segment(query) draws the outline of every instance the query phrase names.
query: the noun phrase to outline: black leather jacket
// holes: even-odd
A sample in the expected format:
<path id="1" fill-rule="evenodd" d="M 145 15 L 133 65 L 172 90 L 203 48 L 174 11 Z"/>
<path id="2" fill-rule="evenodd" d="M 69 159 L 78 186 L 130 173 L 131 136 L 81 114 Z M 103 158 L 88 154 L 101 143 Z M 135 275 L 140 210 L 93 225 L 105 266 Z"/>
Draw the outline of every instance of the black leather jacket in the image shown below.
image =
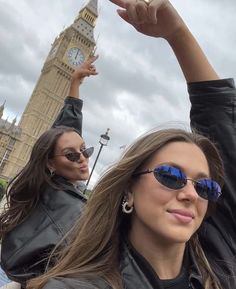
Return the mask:
<path id="1" fill-rule="evenodd" d="M 224 289 L 229 289 L 236 288 L 236 260 L 235 262 L 236 251 L 236 171 L 235 167 L 236 163 L 236 90 L 232 79 L 193 83 L 189 83 L 188 88 L 192 105 L 190 117 L 191 119 L 191 126 L 209 137 L 216 142 L 221 152 L 225 167 L 226 175 L 226 183 L 224 187 L 219 207 L 213 215 L 204 221 L 199 231 L 199 235 L 200 241 L 208 258 L 209 262 L 217 275 Z M 126 289 L 163 289 L 158 277 L 147 262 L 140 265 L 128 247 L 124 244 L 120 266 L 124 287 Z M 42 289 L 110 289 L 111 287 L 103 280 L 96 278 L 90 282 L 77 279 L 67 278 L 62 278 L 58 279 L 51 279 Z M 189 283 L 193 289 L 203 289 L 202 280 L 198 264 L 194 255 L 194 251 L 188 252 L 189 258 Z M 148 274 L 144 271 L 150 269 Z"/>
<path id="2" fill-rule="evenodd" d="M 25 221 L 17 226 L 3 238 L 2 242 L 1 259 L 1 266 L 10 279 L 23 284 L 28 280 L 44 272 L 47 261 L 47 257 L 50 252 L 73 226 L 80 213 L 82 207 L 86 200 L 85 196 L 74 188 L 74 186 L 61 177 L 55 177 L 54 180 L 58 187 L 57 189 L 50 186 L 43 192 L 39 201 L 35 209 L 30 214 Z M 66 97 L 65 104 L 52 127 L 63 125 L 73 127 L 81 134 L 82 126 L 82 100 L 71 97 Z"/>

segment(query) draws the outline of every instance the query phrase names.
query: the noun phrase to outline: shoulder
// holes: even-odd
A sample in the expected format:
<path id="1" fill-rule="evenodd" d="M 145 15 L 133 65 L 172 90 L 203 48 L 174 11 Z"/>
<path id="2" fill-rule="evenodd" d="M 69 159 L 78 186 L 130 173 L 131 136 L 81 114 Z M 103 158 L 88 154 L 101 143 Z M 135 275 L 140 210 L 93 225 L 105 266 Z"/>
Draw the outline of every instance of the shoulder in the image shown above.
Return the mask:
<path id="1" fill-rule="evenodd" d="M 58 289 L 63 289 L 70 288 L 64 281 L 63 283 L 64 279 L 50 279 L 45 285 L 42 289 L 51 289 L 49 288 L 53 289 L 51 288 Z"/>
<path id="2" fill-rule="evenodd" d="M 79 205 L 79 204 L 83 205 L 87 200 L 85 196 L 81 193 L 76 190 L 73 185 L 69 183 L 61 177 L 57 177 L 54 182 L 53 184 L 47 186 L 47 187 L 44 191 L 40 199 L 42 204 L 49 209 L 55 210 L 55 208 L 61 208 L 64 204 L 64 206 L 68 206 L 69 205 L 74 207 Z"/>
<path id="3" fill-rule="evenodd" d="M 111 288 L 106 282 L 101 279 L 97 279 L 91 280 L 92 281 L 76 278 L 57 278 L 53 279 L 50 279 L 45 285 L 42 289 L 111 289 Z"/>

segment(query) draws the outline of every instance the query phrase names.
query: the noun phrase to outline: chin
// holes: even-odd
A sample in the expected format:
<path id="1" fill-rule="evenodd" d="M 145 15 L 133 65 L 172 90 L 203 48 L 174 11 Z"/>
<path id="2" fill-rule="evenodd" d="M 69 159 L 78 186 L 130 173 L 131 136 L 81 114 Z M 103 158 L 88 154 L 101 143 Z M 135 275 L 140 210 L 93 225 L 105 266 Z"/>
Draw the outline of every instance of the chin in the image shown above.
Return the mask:
<path id="1" fill-rule="evenodd" d="M 89 174 L 83 174 L 85 175 L 81 175 L 78 177 L 78 181 L 84 181 L 88 180 L 89 176 Z"/>
<path id="2" fill-rule="evenodd" d="M 179 233 L 178 235 L 170 236 L 169 236 L 171 240 L 175 243 L 187 243 L 191 238 L 193 234 L 187 233 Z"/>
<path id="3" fill-rule="evenodd" d="M 188 228 L 182 228 L 170 227 L 166 226 L 165 231 L 159 232 L 155 234 L 159 235 L 160 239 L 165 240 L 166 243 L 173 244 L 177 244 L 184 243 L 188 242 L 191 238 L 195 231 L 195 230 Z"/>

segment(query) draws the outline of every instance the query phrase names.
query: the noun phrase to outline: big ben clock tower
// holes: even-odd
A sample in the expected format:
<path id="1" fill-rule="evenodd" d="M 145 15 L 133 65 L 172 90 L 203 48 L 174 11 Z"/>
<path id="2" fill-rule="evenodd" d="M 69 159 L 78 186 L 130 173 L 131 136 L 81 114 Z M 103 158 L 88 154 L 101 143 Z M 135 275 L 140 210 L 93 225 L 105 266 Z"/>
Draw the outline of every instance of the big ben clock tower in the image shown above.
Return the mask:
<path id="1" fill-rule="evenodd" d="M 81 9 L 73 24 L 60 33 L 56 38 L 42 68 L 41 73 L 33 92 L 20 121 L 19 126 L 22 132 L 20 140 L 16 142 L 12 151 L 5 163 L 2 175 L 8 178 L 14 177 L 25 165 L 29 158 L 33 145 L 40 135 L 46 130 L 50 128 L 53 122 L 63 105 L 64 99 L 67 95 L 70 83 L 71 75 L 76 68 L 88 57 L 93 54 L 95 47 L 94 30 L 98 13 L 98 0 L 89 0 L 87 4 Z"/>

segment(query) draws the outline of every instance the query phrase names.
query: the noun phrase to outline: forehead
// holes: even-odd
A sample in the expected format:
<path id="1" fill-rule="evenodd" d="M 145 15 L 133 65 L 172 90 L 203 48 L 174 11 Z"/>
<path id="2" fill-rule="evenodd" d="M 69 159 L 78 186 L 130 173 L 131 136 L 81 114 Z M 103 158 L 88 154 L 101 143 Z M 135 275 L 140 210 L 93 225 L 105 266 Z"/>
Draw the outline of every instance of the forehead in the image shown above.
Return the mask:
<path id="1" fill-rule="evenodd" d="M 81 146 L 84 145 L 84 141 L 78 133 L 74 132 L 64 132 L 58 139 L 56 145 L 56 149 L 61 149 L 61 150 L 65 148 L 79 148 L 79 150 Z"/>
<path id="2" fill-rule="evenodd" d="M 209 168 L 207 160 L 204 154 L 200 148 L 196 145 L 191 143 L 181 142 L 173 142 L 166 145 L 159 150 L 149 159 L 148 163 L 148 167 L 153 168 L 157 165 L 162 164 L 170 164 L 175 165 L 184 170 L 187 174 L 191 175 L 195 175 L 202 174 L 209 176 Z"/>

